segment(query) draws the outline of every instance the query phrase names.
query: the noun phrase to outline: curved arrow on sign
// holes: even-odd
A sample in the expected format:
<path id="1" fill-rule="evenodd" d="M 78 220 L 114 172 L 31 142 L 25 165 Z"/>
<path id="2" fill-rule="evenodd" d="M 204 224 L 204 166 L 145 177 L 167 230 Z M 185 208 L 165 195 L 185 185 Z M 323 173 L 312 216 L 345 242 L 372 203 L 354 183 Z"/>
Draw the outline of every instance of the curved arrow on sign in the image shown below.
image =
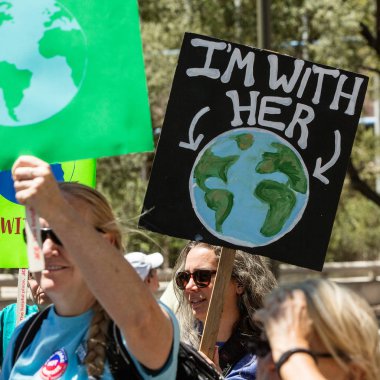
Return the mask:
<path id="1" fill-rule="evenodd" d="M 197 113 L 192 120 L 189 130 L 189 142 L 185 142 L 181 141 L 178 145 L 183 148 L 188 149 L 195 151 L 197 150 L 201 141 L 203 140 L 204 136 L 203 134 L 198 135 L 198 136 L 194 142 L 194 130 L 199 120 L 203 115 L 209 111 L 211 110 L 208 106 L 203 108 L 199 111 Z"/>
<path id="2" fill-rule="evenodd" d="M 335 149 L 334 153 L 332 157 L 326 164 L 322 165 L 322 159 L 320 156 L 316 161 L 315 170 L 314 168 L 313 176 L 318 179 L 325 184 L 329 184 L 329 179 L 324 176 L 323 173 L 324 173 L 333 166 L 334 166 L 338 159 L 340 155 L 341 149 L 341 136 L 339 131 L 335 129 L 334 133 L 335 137 Z"/>

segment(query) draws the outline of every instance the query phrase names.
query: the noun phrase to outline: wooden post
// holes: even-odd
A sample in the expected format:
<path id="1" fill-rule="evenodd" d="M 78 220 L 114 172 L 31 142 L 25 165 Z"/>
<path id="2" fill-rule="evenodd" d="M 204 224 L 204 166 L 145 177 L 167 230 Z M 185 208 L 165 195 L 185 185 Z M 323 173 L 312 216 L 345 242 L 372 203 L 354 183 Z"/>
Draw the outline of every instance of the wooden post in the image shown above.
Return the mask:
<path id="1" fill-rule="evenodd" d="M 214 353 L 214 349 L 219 329 L 220 320 L 223 309 L 226 289 L 230 281 L 235 257 L 235 250 L 233 249 L 223 247 L 218 265 L 217 272 L 209 305 L 201 341 L 200 346 L 200 351 L 213 360 Z"/>

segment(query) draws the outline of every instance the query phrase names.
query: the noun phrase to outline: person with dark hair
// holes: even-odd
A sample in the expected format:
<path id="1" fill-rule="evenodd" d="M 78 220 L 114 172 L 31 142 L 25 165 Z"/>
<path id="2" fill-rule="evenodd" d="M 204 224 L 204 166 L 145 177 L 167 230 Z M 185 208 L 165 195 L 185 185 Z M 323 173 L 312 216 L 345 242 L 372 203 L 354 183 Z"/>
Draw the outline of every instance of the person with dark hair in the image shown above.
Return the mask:
<path id="1" fill-rule="evenodd" d="M 265 301 L 263 309 L 257 312 L 255 318 L 263 323 L 268 341 L 262 340 L 258 347 L 260 353 L 258 374 L 262 380 L 296 380 L 300 379 L 317 380 L 380 380 L 380 342 L 377 321 L 374 312 L 365 300 L 353 291 L 326 279 L 312 279 L 300 283 L 284 286 L 271 293 Z"/>
<path id="2" fill-rule="evenodd" d="M 229 282 L 217 337 L 218 353 L 219 358 L 215 360 L 227 379 L 254 379 L 256 370 L 256 357 L 251 348 L 253 342 L 257 340 L 261 333 L 261 328 L 253 318 L 255 311 L 261 308 L 264 296 L 276 286 L 276 280 L 262 257 L 237 250 L 235 257 L 231 278 Z M 175 292 L 178 299 L 178 306 L 177 315 L 180 323 L 182 339 L 198 349 L 203 327 L 206 317 L 222 247 L 210 245 L 202 242 L 189 242 L 180 254 L 174 269 Z"/>
<path id="3" fill-rule="evenodd" d="M 33 156 L 22 156 L 15 163 L 12 170 L 17 199 L 20 203 L 33 208 L 40 216 L 42 251 L 45 258 L 45 270 L 36 274 L 36 280 L 53 302 L 32 341 L 22 352 L 14 352 L 14 346 L 18 344 L 18 335 L 23 332 L 23 323 L 17 327 L 8 348 L 0 379 L 42 378 L 47 379 L 69 378 L 82 379 L 113 379 L 119 368 L 110 357 L 121 350 L 128 358 L 128 371 L 136 371 L 141 378 L 167 380 L 176 379 L 179 333 L 176 319 L 168 309 L 157 303 L 134 269 L 123 256 L 121 233 L 111 209 L 103 195 L 91 188 L 75 183 L 57 183 L 47 163 Z M 121 343 L 116 350 L 109 349 L 109 344 L 115 335 L 121 336 Z M 126 371 L 121 378 L 134 378 Z"/>

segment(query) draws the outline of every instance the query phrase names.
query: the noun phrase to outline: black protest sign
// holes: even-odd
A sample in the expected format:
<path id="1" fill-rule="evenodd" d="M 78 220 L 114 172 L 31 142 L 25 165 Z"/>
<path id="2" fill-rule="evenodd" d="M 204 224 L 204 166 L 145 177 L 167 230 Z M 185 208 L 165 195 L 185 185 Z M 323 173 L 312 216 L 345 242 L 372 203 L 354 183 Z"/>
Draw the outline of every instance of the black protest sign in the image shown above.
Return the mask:
<path id="1" fill-rule="evenodd" d="M 308 268 L 321 270 L 324 260 L 369 78 L 357 74 L 270 52 L 194 34 L 188 34 L 184 37 L 164 122 L 140 221 L 140 227 L 164 234 L 243 250 Z"/>

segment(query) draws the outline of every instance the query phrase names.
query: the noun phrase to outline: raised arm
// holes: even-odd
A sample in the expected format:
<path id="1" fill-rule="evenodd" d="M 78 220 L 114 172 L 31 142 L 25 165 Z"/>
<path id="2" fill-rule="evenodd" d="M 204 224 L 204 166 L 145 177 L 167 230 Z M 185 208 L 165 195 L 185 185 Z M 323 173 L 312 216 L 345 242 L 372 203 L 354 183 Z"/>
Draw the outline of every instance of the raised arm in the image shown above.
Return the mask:
<path id="1" fill-rule="evenodd" d="M 89 288 L 121 330 L 127 342 L 128 348 L 140 363 L 152 370 L 162 368 L 168 357 L 173 343 L 173 325 L 167 312 L 161 309 L 148 289 L 141 280 L 131 265 L 123 257 L 104 235 L 98 233 L 76 210 L 61 193 L 48 164 L 38 158 L 30 156 L 22 156 L 15 163 L 12 170 L 15 186 L 17 199 L 22 204 L 33 207 L 40 216 L 45 219 L 56 233 L 80 270 Z"/>

